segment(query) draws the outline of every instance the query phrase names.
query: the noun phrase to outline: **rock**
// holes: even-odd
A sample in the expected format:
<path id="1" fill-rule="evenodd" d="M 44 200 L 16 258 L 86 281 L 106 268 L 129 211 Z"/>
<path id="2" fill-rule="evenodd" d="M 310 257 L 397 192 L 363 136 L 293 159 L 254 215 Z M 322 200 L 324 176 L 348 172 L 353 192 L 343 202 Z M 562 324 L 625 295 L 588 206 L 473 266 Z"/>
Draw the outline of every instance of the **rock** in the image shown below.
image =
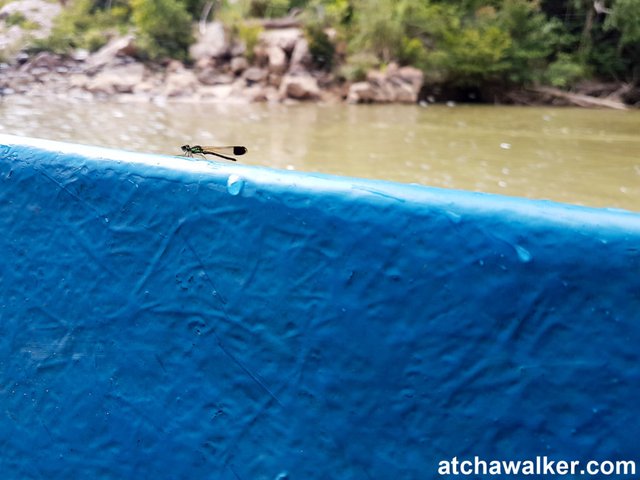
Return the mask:
<path id="1" fill-rule="evenodd" d="M 60 56 L 49 52 L 41 52 L 32 59 L 21 66 L 20 71 L 28 71 L 36 74 L 42 73 L 44 71 L 51 71 L 62 65 L 63 61 Z M 34 73 L 36 71 L 40 73 Z"/>
<path id="2" fill-rule="evenodd" d="M 208 57 L 204 57 L 199 59 L 194 63 L 194 68 L 196 71 L 201 70 L 205 70 L 211 68 L 215 68 L 217 62 L 213 59 Z"/>
<path id="3" fill-rule="evenodd" d="M 89 77 L 83 74 L 74 74 L 70 76 L 69 81 L 69 86 L 72 88 L 86 88 L 90 81 Z"/>
<path id="4" fill-rule="evenodd" d="M 419 70 L 412 67 L 399 67 L 391 63 L 385 72 L 375 70 L 367 72 L 367 81 L 354 83 L 350 87 L 347 96 L 348 103 L 367 103 L 371 102 L 382 103 L 396 102 L 403 103 L 416 103 L 423 81 L 423 73 Z"/>
<path id="5" fill-rule="evenodd" d="M 18 65 L 22 65 L 29 61 L 30 56 L 27 53 L 23 52 L 21 52 L 16 55 L 15 59 Z"/>
<path id="6" fill-rule="evenodd" d="M 274 103 L 278 101 L 278 92 L 275 88 L 267 86 L 267 87 L 257 84 L 245 87 L 238 91 L 240 97 L 246 100 L 246 101 L 255 103 L 258 102 L 272 102 Z"/>
<path id="7" fill-rule="evenodd" d="M 264 81 L 267 77 L 268 73 L 266 70 L 256 67 L 250 67 L 243 73 L 242 77 L 249 83 L 258 83 Z"/>
<path id="8" fill-rule="evenodd" d="M 269 73 L 267 81 L 267 85 L 273 87 L 277 88 L 281 85 L 282 79 L 282 75 L 277 73 Z"/>
<path id="9" fill-rule="evenodd" d="M 170 59 L 166 66 L 166 72 L 169 73 L 180 72 L 185 70 L 185 66 L 181 61 L 174 59 Z"/>
<path id="10" fill-rule="evenodd" d="M 196 72 L 196 76 L 199 82 L 205 85 L 215 85 L 215 79 L 217 75 L 217 71 L 213 68 L 209 67 Z"/>
<path id="11" fill-rule="evenodd" d="M 312 63 L 312 58 L 309 49 L 308 41 L 303 37 L 298 39 L 292 52 L 290 63 L 290 69 L 298 69 L 301 67 L 305 69 L 310 67 Z"/>
<path id="12" fill-rule="evenodd" d="M 232 43 L 229 53 L 231 57 L 237 57 L 242 56 L 246 54 L 246 46 L 244 42 L 236 41 Z"/>
<path id="13" fill-rule="evenodd" d="M 154 90 L 156 86 L 153 81 L 149 80 L 145 80 L 135 85 L 133 91 L 134 94 L 146 94 L 150 93 Z"/>
<path id="14" fill-rule="evenodd" d="M 56 2 L 52 2 L 44 0 L 20 0 L 22 1 L 0 2 L 0 52 L 7 56 L 9 52 L 16 52 L 22 49 L 27 40 L 38 39 L 43 39 L 49 36 L 51 31 L 54 19 L 58 16 L 61 10 L 61 6 Z M 4 20 L 8 17 L 14 15 L 22 15 L 27 21 L 32 22 L 38 26 L 34 29 L 24 29 L 17 25 L 13 25 L 7 28 L 6 24 Z"/>
<path id="15" fill-rule="evenodd" d="M 413 90 L 419 92 L 422 87 L 424 80 L 424 75 L 422 71 L 414 67 L 406 66 L 399 69 L 396 75 L 406 83 L 410 84 Z"/>
<path id="16" fill-rule="evenodd" d="M 231 75 L 219 72 L 214 69 L 207 69 L 202 71 L 197 74 L 197 78 L 199 82 L 205 85 L 232 84 L 235 78 Z"/>
<path id="17" fill-rule="evenodd" d="M 255 46 L 253 50 L 254 56 L 252 62 L 253 66 L 257 66 L 263 68 L 268 67 L 268 63 L 269 61 L 267 51 L 267 47 L 259 44 Z"/>
<path id="18" fill-rule="evenodd" d="M 228 99 L 231 95 L 233 90 L 233 86 L 229 84 L 230 85 L 218 85 L 202 87 L 199 89 L 200 97 L 204 99 L 223 100 Z"/>
<path id="19" fill-rule="evenodd" d="M 121 59 L 124 57 L 130 57 L 134 56 L 136 52 L 135 39 L 133 35 L 125 35 L 127 36 L 115 38 L 109 42 L 96 52 L 90 56 L 85 63 L 85 70 L 89 73 L 95 73 L 107 65 L 118 64 L 117 59 Z"/>
<path id="20" fill-rule="evenodd" d="M 268 68 L 271 73 L 280 74 L 284 73 L 287 68 L 287 60 L 286 55 L 283 49 L 277 46 L 269 46 L 267 49 L 268 64 Z"/>
<path id="21" fill-rule="evenodd" d="M 176 72 L 169 73 L 165 80 L 164 94 L 168 97 L 185 96 L 193 93 L 196 89 L 198 85 L 198 81 L 195 74 L 189 70 L 184 70 Z"/>
<path id="22" fill-rule="evenodd" d="M 83 49 L 79 48 L 73 51 L 70 56 L 73 60 L 80 62 L 83 62 L 89 59 L 90 53 L 87 49 Z"/>
<path id="23" fill-rule="evenodd" d="M 89 80 L 84 86 L 89 91 L 93 93 L 111 94 L 116 93 L 132 93 L 137 85 L 142 82 L 145 74 L 145 68 L 143 64 L 137 63 L 130 64 L 114 67 L 104 71 Z M 80 77 L 77 77 L 77 82 L 81 82 Z"/>
<path id="24" fill-rule="evenodd" d="M 191 46 L 189 51 L 192 58 L 196 60 L 203 58 L 218 58 L 229 54 L 230 46 L 227 39 L 223 24 L 220 22 L 211 22 L 206 25 L 204 33 L 198 36 L 195 43 Z"/>
<path id="25" fill-rule="evenodd" d="M 283 99 L 289 98 L 299 100 L 315 100 L 320 98 L 320 91 L 316 79 L 307 74 L 308 75 L 288 75 L 284 76 L 281 82 L 279 92 L 280 98 Z"/>
<path id="26" fill-rule="evenodd" d="M 275 29 L 262 31 L 259 39 L 260 43 L 267 47 L 275 46 L 280 48 L 287 54 L 291 54 L 298 40 L 304 37 L 303 31 L 299 28 L 284 28 L 280 29 Z"/>
<path id="27" fill-rule="evenodd" d="M 20 0 L 6 3 L 0 10 L 0 21 L 11 15 L 19 14 L 23 16 L 28 20 L 38 23 L 42 28 L 37 30 L 45 30 L 44 32 L 40 32 L 39 38 L 45 38 L 40 35 L 48 36 L 54 20 L 61 11 L 61 7 L 58 3 L 54 3 L 43 0 Z"/>
<path id="28" fill-rule="evenodd" d="M 416 91 L 412 88 L 410 84 L 405 83 L 397 85 L 395 89 L 395 93 L 393 101 L 401 103 L 416 103 L 418 99 L 419 89 Z"/>
<path id="29" fill-rule="evenodd" d="M 249 68 L 249 64 L 247 59 L 243 57 L 233 57 L 230 63 L 230 68 L 233 74 L 239 75 L 243 72 L 248 68 Z"/>
<path id="30" fill-rule="evenodd" d="M 373 102 L 375 96 L 374 93 L 374 87 L 368 82 L 356 82 L 351 85 L 348 92 L 347 97 L 347 102 L 352 104 Z"/>

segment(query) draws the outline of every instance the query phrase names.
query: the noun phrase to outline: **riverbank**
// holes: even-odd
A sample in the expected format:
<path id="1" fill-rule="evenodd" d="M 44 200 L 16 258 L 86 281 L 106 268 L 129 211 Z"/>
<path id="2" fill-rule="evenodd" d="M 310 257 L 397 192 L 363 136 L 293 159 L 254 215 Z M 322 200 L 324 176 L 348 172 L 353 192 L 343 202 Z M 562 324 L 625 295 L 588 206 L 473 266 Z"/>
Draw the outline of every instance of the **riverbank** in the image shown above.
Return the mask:
<path id="1" fill-rule="evenodd" d="M 158 63 L 142 62 L 136 59 L 136 39 L 131 35 L 115 38 L 95 53 L 78 51 L 68 57 L 44 51 L 34 55 L 19 54 L 13 63 L 0 65 L 0 89 L 4 95 L 15 94 L 44 96 L 62 94 L 78 98 L 98 98 L 117 97 L 122 100 L 135 101 L 173 100 L 207 102 L 285 102 L 308 101 L 364 103 L 417 103 L 423 84 L 423 73 L 416 68 L 391 65 L 383 72 L 371 71 L 363 82 L 346 82 L 331 73 L 313 68 L 308 44 L 301 29 L 294 27 L 269 29 L 262 32 L 258 43 L 249 55 L 244 45 L 229 40 L 221 23 L 211 23 L 190 50 L 193 63 L 188 64 L 175 60 Z"/>
<path id="2" fill-rule="evenodd" d="M 475 103 L 572 106 L 623 109 L 640 106 L 640 87 L 620 82 L 581 82 L 569 90 L 547 87 L 512 88 L 456 88 L 426 80 L 423 71 L 417 68 L 389 63 L 382 69 L 369 69 L 347 79 L 337 68 L 330 71 L 319 69 L 311 54 L 308 40 L 303 28 L 296 20 L 265 20 L 257 25 L 255 43 L 249 46 L 220 22 L 201 24 L 189 53 L 190 61 L 186 63 L 176 60 L 145 62 L 138 60 L 142 57 L 135 35 L 112 36 L 104 46 L 93 53 L 80 49 L 64 56 L 47 51 L 28 53 L 26 37 L 33 36 L 45 39 L 54 17 L 60 12 L 55 5 L 37 0 L 7 4 L 2 10 L 5 22 L 11 16 L 36 13 L 42 24 L 40 29 L 27 35 L 15 24 L 7 31 L 1 47 L 16 52 L 0 64 L 0 95 L 65 96 L 80 99 L 114 99 L 127 102 L 154 102 L 174 101 L 208 103 L 214 102 L 237 103 L 292 103 L 304 101 L 331 103 L 396 103 L 428 105 L 432 103 Z M 336 33 L 328 30 L 329 38 Z"/>
<path id="3" fill-rule="evenodd" d="M 245 56 L 223 49 L 218 52 L 206 52 L 190 66 L 174 59 L 165 63 L 144 63 L 136 60 L 134 38 L 130 36 L 115 39 L 93 54 L 81 51 L 72 56 L 64 56 L 43 52 L 30 56 L 22 55 L 12 64 L 0 64 L 0 91 L 2 95 L 29 95 L 42 97 L 61 95 L 79 99 L 114 99 L 129 102 L 170 101 L 195 102 L 226 102 L 251 103 L 255 102 L 292 103 L 303 101 L 334 103 L 391 103 L 422 104 L 455 102 L 536 105 L 573 106 L 622 109 L 640 105 L 640 90 L 624 83 L 584 83 L 571 92 L 546 87 L 490 92 L 489 96 L 473 89 L 455 90 L 440 86 L 425 85 L 422 72 L 416 68 L 391 65 L 383 71 L 368 71 L 365 81 L 347 82 L 330 73 L 311 69 L 306 59 L 306 41 L 298 29 L 271 30 L 264 44 L 257 48 L 258 54 L 254 64 L 250 64 Z"/>

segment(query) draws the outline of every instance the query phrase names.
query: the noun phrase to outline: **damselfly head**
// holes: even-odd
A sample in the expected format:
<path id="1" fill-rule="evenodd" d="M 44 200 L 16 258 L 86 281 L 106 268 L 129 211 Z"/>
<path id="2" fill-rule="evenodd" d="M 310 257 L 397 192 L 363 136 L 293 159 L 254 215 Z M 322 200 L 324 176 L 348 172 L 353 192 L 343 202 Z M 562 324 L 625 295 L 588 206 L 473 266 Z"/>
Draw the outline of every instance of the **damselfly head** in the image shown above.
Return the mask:
<path id="1" fill-rule="evenodd" d="M 190 145 L 186 144 L 181 147 L 181 150 L 185 153 L 187 153 L 191 151 L 191 149 Z"/>

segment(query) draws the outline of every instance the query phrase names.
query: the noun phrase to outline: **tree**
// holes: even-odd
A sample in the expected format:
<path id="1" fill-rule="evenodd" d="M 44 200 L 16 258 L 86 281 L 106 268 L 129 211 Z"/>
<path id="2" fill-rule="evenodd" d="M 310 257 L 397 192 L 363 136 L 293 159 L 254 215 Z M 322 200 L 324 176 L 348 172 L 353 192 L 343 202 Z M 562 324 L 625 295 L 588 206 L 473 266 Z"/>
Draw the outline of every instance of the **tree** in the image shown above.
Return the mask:
<path id="1" fill-rule="evenodd" d="M 636 44 L 640 44 L 640 0 L 617 0 L 613 6 L 605 22 L 605 29 L 617 29 L 620 33 L 620 46 Z"/>
<path id="2" fill-rule="evenodd" d="M 183 59 L 187 57 L 188 48 L 193 41 L 191 18 L 184 5 L 180 0 L 130 0 L 133 13 L 133 21 L 138 31 L 138 43 L 141 50 L 151 59 L 157 59 L 163 57 L 169 57 Z"/>

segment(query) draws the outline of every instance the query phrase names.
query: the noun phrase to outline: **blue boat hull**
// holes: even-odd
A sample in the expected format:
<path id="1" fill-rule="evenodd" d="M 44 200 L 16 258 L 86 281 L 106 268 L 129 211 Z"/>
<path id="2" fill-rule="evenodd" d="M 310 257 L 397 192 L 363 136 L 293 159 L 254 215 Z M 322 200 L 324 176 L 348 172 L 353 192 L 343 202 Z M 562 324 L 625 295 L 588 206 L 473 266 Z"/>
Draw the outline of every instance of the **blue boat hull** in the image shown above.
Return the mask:
<path id="1" fill-rule="evenodd" d="M 439 478 L 438 463 L 452 458 L 531 459 L 542 455 L 567 460 L 638 458 L 640 378 L 640 214 L 380 182 L 294 173 L 238 165 L 141 154 L 0 135 L 0 403 L 0 470 L 5 478 L 152 478 L 283 479 Z"/>

